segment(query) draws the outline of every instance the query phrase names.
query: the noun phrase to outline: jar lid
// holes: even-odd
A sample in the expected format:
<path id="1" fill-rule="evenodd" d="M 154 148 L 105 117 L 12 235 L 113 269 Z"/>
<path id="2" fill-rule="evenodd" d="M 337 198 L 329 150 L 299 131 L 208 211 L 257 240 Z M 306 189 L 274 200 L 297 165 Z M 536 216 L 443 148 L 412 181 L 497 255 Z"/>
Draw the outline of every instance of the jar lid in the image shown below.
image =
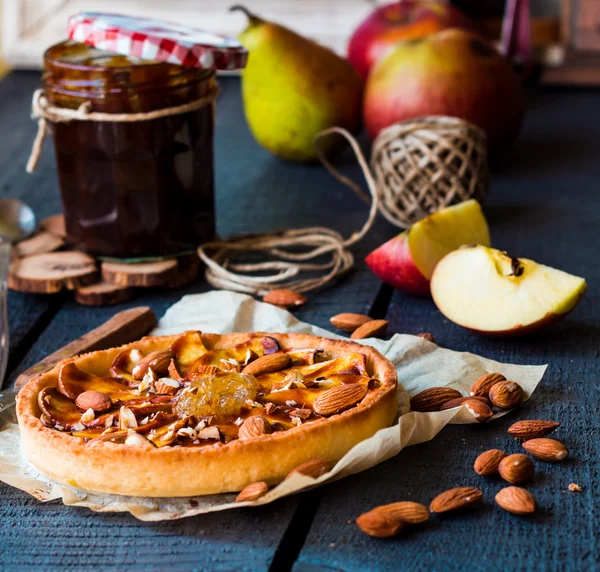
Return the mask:
<path id="1" fill-rule="evenodd" d="M 68 29 L 69 36 L 72 40 L 89 45 L 101 50 L 139 58 L 144 60 L 161 61 L 177 65 L 207 69 L 232 70 L 243 68 L 247 60 L 248 52 L 237 40 L 191 27 L 153 19 L 97 12 L 81 12 L 69 18 Z"/>

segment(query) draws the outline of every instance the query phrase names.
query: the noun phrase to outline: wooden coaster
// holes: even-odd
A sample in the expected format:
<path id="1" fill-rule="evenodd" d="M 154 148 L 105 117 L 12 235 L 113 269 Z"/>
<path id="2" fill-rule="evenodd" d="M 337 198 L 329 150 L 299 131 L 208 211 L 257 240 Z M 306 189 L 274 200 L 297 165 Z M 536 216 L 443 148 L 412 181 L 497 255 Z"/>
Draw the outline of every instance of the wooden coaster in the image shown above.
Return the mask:
<path id="1" fill-rule="evenodd" d="M 53 235 L 62 238 L 66 238 L 66 228 L 65 223 L 64 216 L 61 212 L 61 214 L 52 215 L 42 220 L 39 225 L 40 229 Z"/>
<path id="2" fill-rule="evenodd" d="M 65 251 L 32 255 L 14 262 L 10 266 L 8 280 L 9 288 L 20 291 L 38 293 L 56 293 L 64 288 L 74 289 L 89 285 L 97 279 L 97 270 L 95 260 L 85 253 L 78 251 Z"/>
<path id="3" fill-rule="evenodd" d="M 200 265 L 200 261 L 197 255 L 195 254 L 188 256 L 183 256 L 178 259 L 177 273 L 167 282 L 166 286 L 169 288 L 179 288 L 187 286 L 195 281 L 199 275 Z"/>
<path id="4" fill-rule="evenodd" d="M 102 281 L 75 290 L 74 298 L 79 303 L 83 305 L 96 306 L 112 305 L 126 301 L 133 298 L 134 290 L 131 288 Z"/>
<path id="5" fill-rule="evenodd" d="M 48 232 L 42 232 L 30 238 L 22 241 L 16 244 L 13 249 L 14 254 L 19 258 L 22 258 L 28 256 L 50 252 L 57 250 L 65 244 L 64 239 L 58 236 L 53 235 Z"/>
<path id="6" fill-rule="evenodd" d="M 101 266 L 102 276 L 104 280 L 110 283 L 122 286 L 131 286 L 140 287 L 161 286 L 166 284 L 177 275 L 178 267 L 177 259 L 175 259 L 144 263 L 129 264 L 110 262 L 102 262 Z"/>

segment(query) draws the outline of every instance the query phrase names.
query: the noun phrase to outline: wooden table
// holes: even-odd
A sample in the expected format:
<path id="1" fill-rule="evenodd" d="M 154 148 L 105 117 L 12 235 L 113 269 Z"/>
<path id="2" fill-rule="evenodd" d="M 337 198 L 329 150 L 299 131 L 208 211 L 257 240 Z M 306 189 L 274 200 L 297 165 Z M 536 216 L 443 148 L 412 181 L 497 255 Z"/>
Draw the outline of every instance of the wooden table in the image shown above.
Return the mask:
<path id="1" fill-rule="evenodd" d="M 160 524 L 141 523 L 127 514 L 102 515 L 52 502 L 45 504 L 5 485 L 0 485 L 0 568 L 73 569 L 110 568 L 187 570 L 191 569 L 356 570 L 600 570 L 599 436 L 600 270 L 598 259 L 600 236 L 600 97 L 593 91 L 542 91 L 532 94 L 524 134 L 502 164 L 495 166 L 490 197 L 485 207 L 495 244 L 517 255 L 528 257 L 588 278 L 589 292 L 579 308 L 566 320 L 546 332 L 527 339 L 495 340 L 477 337 L 444 320 L 431 300 L 411 298 L 380 284 L 361 261 L 367 252 L 398 232 L 382 219 L 356 249 L 357 269 L 336 286 L 315 295 L 297 315 L 301 319 L 327 328 L 329 316 L 341 311 L 367 312 L 390 320 L 392 331 L 409 333 L 432 332 L 440 346 L 474 352 L 498 360 L 526 364 L 551 364 L 534 398 L 523 409 L 487 426 L 450 426 L 431 442 L 409 449 L 376 468 L 328 486 L 257 509 L 245 509 Z M 283 163 L 258 147 L 247 130 L 240 103 L 238 79 L 227 78 L 218 104 L 216 150 L 218 231 L 223 234 L 320 224 L 331 225 L 349 236 L 366 218 L 366 206 L 319 167 Z M 542 509 L 532 518 L 509 516 L 493 504 L 493 496 L 502 483 L 478 477 L 471 468 L 476 455 L 485 449 L 497 447 L 517 452 L 519 448 L 504 432 L 511 423 L 520 418 L 550 418 L 563 423 L 557 434 L 571 449 L 569 460 L 559 465 L 537 463 L 538 473 L 530 487 Z M 29 97 L 40 81 L 37 73 L 15 72 L 0 83 L 0 188 L 2 195 L 20 197 L 31 204 L 40 218 L 60 210 L 52 151 L 49 144 L 35 176 L 23 173 L 36 125 L 29 120 Z M 11 331 L 10 382 L 25 368 L 110 317 L 116 308 L 87 308 L 76 305 L 68 295 L 48 297 L 10 293 L 9 300 Z M 434 518 L 428 526 L 388 542 L 365 537 L 351 521 L 360 513 L 382 503 L 410 499 L 427 503 L 436 493 L 461 484 L 482 487 L 486 501 L 481 509 L 446 519 Z M 149 304 L 159 316 L 184 293 L 207 291 L 209 286 L 201 282 L 185 291 L 166 291 L 143 295 L 128 305 Z M 582 493 L 568 492 L 569 483 L 581 484 Z M 358 177 L 358 171 L 348 163 L 347 172 Z"/>

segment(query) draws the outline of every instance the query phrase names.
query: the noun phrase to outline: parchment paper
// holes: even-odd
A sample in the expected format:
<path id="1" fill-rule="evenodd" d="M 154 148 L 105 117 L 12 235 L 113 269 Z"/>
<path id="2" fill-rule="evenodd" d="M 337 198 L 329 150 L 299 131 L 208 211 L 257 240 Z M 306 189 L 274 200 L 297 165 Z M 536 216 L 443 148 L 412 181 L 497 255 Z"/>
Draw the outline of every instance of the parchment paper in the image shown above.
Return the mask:
<path id="1" fill-rule="evenodd" d="M 65 505 L 83 506 L 101 512 L 129 512 L 141 520 L 154 521 L 179 518 L 244 506 L 266 504 L 284 496 L 365 470 L 396 455 L 405 447 L 430 440 L 448 423 L 477 423 L 474 418 L 464 407 L 433 413 L 408 412 L 408 398 L 428 387 L 447 386 L 455 388 L 467 395 L 474 380 L 486 372 L 499 372 L 522 385 L 528 400 L 543 375 L 547 366 L 523 366 L 499 363 L 465 352 L 457 352 L 441 348 L 421 338 L 409 335 L 395 334 L 390 340 L 370 339 L 361 341 L 376 348 L 395 364 L 402 387 L 399 393 L 400 416 L 396 423 L 355 446 L 329 472 L 315 480 L 302 475 L 296 475 L 275 487 L 255 502 L 235 503 L 236 493 L 189 498 L 158 499 L 91 494 L 52 482 L 29 465 L 21 452 L 18 428 L 14 414 L 3 417 L 0 429 L 0 480 L 27 492 L 42 501 L 62 498 Z M 225 291 L 215 291 L 205 294 L 186 296 L 167 311 L 153 334 L 173 334 L 189 329 L 218 333 L 255 331 L 276 332 L 298 332 L 340 339 L 344 337 L 297 320 L 291 313 L 271 305 L 258 302 L 249 296 Z M 500 412 L 494 418 L 506 413 Z"/>

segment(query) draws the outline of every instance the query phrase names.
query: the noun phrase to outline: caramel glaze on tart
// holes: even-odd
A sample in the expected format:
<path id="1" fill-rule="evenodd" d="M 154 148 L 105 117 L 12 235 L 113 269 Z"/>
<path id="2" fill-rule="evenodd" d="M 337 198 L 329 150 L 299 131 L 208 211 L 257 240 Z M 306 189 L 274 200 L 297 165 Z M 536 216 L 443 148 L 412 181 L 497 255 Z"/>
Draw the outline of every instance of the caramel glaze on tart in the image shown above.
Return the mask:
<path id="1" fill-rule="evenodd" d="M 30 381 L 19 396 L 18 413 L 23 445 L 30 462 L 54 479 L 92 491 L 145 496 L 188 496 L 240 490 L 247 484 L 261 479 L 274 484 L 296 465 L 318 455 L 334 462 L 359 441 L 392 422 L 397 409 L 395 369 L 376 350 L 359 344 L 299 334 L 244 334 L 218 335 L 189 331 L 177 336 L 150 337 L 124 347 L 93 353 L 63 362 L 46 374 Z M 168 472 L 184 474 L 181 464 L 174 470 L 174 457 L 190 467 L 186 483 L 168 483 Z M 136 461 L 140 471 L 151 471 L 133 483 Z M 84 468 L 99 465 L 104 479 Z M 123 479 L 108 476 L 108 471 L 123 472 Z M 104 466 L 112 458 L 115 466 Z"/>

